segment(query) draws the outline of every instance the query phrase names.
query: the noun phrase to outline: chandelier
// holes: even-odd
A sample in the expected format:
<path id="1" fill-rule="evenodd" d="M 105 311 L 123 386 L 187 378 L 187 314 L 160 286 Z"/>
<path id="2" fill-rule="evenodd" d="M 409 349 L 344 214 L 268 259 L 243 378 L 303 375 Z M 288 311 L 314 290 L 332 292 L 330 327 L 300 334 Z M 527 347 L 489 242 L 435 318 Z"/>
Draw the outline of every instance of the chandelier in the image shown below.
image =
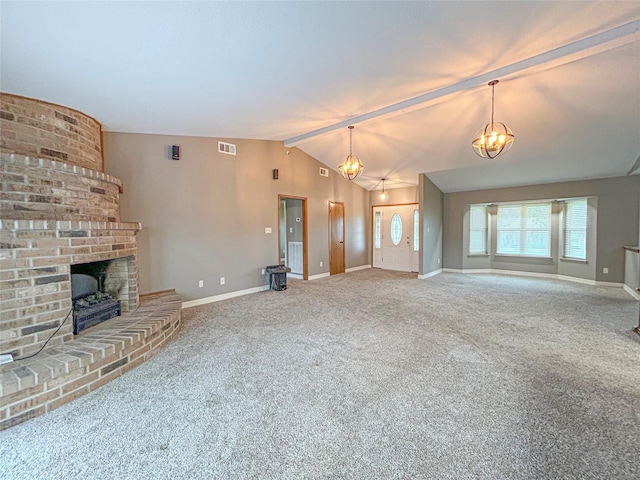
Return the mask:
<path id="1" fill-rule="evenodd" d="M 349 132 L 349 143 L 350 141 L 349 154 L 345 160 L 338 168 L 343 177 L 348 179 L 353 180 L 363 172 L 364 166 L 357 156 L 353 155 L 352 150 L 352 133 L 354 126 L 348 126 Z"/>
<path id="2" fill-rule="evenodd" d="M 487 84 L 492 87 L 491 122 L 477 132 L 472 143 L 473 150 L 478 155 L 484 158 L 495 158 L 503 152 L 510 149 L 514 140 L 514 135 L 510 128 L 503 123 L 494 121 L 494 89 L 499 80 L 493 80 Z"/>

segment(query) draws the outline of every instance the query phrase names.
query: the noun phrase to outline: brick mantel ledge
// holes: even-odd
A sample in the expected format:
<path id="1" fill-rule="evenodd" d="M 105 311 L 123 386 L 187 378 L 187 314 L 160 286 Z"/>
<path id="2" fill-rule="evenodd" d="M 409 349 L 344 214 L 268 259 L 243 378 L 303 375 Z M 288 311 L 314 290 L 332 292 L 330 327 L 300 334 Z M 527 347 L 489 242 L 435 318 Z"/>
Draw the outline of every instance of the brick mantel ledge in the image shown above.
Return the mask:
<path id="1" fill-rule="evenodd" d="M 72 173 L 83 177 L 100 180 L 117 185 L 120 193 L 123 193 L 123 184 L 121 180 L 108 174 L 87 168 L 63 162 L 45 158 L 35 157 L 12 153 L 0 152 L 0 161 L 9 161 L 14 164 L 26 167 L 35 167 L 44 168 L 50 170 Z"/>
<path id="2" fill-rule="evenodd" d="M 139 222 L 109 222 L 87 221 L 70 221 L 48 220 L 10 220 L 0 220 L 0 229 L 13 230 L 23 230 L 27 231 L 40 230 L 73 231 L 114 230 L 133 230 L 138 231 L 142 229 L 142 224 Z"/>
<path id="3" fill-rule="evenodd" d="M 132 312 L 93 327 L 71 341 L 49 348 L 32 358 L 0 366 L 0 431 L 40 415 L 94 390 L 148 359 L 166 344 L 178 330 L 181 323 L 182 298 L 172 291 L 158 295 L 145 297 L 138 308 Z"/>

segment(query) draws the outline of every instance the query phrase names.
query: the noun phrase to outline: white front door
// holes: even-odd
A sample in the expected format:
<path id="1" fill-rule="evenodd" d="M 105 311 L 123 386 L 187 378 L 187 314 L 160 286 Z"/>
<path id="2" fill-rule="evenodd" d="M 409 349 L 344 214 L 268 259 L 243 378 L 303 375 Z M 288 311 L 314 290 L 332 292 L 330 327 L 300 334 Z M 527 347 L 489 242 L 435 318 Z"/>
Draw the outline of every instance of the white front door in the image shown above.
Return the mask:
<path id="1" fill-rule="evenodd" d="M 417 264 L 417 252 L 414 248 L 414 212 L 418 205 L 400 205 L 394 206 L 374 207 L 373 216 L 374 233 L 373 246 L 373 267 L 401 271 L 412 271 Z"/>

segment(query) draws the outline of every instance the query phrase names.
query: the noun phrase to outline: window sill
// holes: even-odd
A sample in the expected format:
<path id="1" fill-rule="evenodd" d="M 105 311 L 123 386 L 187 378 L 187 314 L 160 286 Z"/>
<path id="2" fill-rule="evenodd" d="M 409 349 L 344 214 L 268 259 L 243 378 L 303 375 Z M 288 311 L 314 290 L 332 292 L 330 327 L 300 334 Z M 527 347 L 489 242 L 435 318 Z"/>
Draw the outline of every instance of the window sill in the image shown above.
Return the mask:
<path id="1" fill-rule="evenodd" d="M 475 253 L 471 254 L 467 254 L 467 257 L 487 257 L 491 256 L 487 253 Z"/>
<path id="2" fill-rule="evenodd" d="M 536 259 L 549 260 L 553 260 L 553 257 L 549 256 L 542 256 L 528 255 L 506 254 L 501 254 L 495 253 L 494 257 L 498 258 L 502 257 L 512 259 Z"/>
<path id="3" fill-rule="evenodd" d="M 588 261 L 585 259 L 581 259 L 566 257 L 560 257 L 559 260 L 563 262 L 577 263 L 584 264 L 588 264 Z"/>

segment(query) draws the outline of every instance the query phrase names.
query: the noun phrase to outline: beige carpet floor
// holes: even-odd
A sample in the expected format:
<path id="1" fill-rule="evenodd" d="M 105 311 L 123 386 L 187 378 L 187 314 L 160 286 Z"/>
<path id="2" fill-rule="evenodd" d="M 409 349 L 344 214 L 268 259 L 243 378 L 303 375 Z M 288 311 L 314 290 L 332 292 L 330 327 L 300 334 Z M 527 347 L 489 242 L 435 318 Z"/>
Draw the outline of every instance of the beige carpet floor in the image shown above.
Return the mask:
<path id="1" fill-rule="evenodd" d="M 621 479 L 640 479 L 640 336 L 630 331 L 638 317 L 638 304 L 621 289 L 589 286 L 571 282 L 519 276 L 442 274 L 423 281 L 405 273 L 365 270 L 309 282 L 289 280 L 288 291 L 267 291 L 185 310 L 183 328 L 176 339 L 149 361 L 94 392 L 45 415 L 0 433 L 0 479 Z"/>

